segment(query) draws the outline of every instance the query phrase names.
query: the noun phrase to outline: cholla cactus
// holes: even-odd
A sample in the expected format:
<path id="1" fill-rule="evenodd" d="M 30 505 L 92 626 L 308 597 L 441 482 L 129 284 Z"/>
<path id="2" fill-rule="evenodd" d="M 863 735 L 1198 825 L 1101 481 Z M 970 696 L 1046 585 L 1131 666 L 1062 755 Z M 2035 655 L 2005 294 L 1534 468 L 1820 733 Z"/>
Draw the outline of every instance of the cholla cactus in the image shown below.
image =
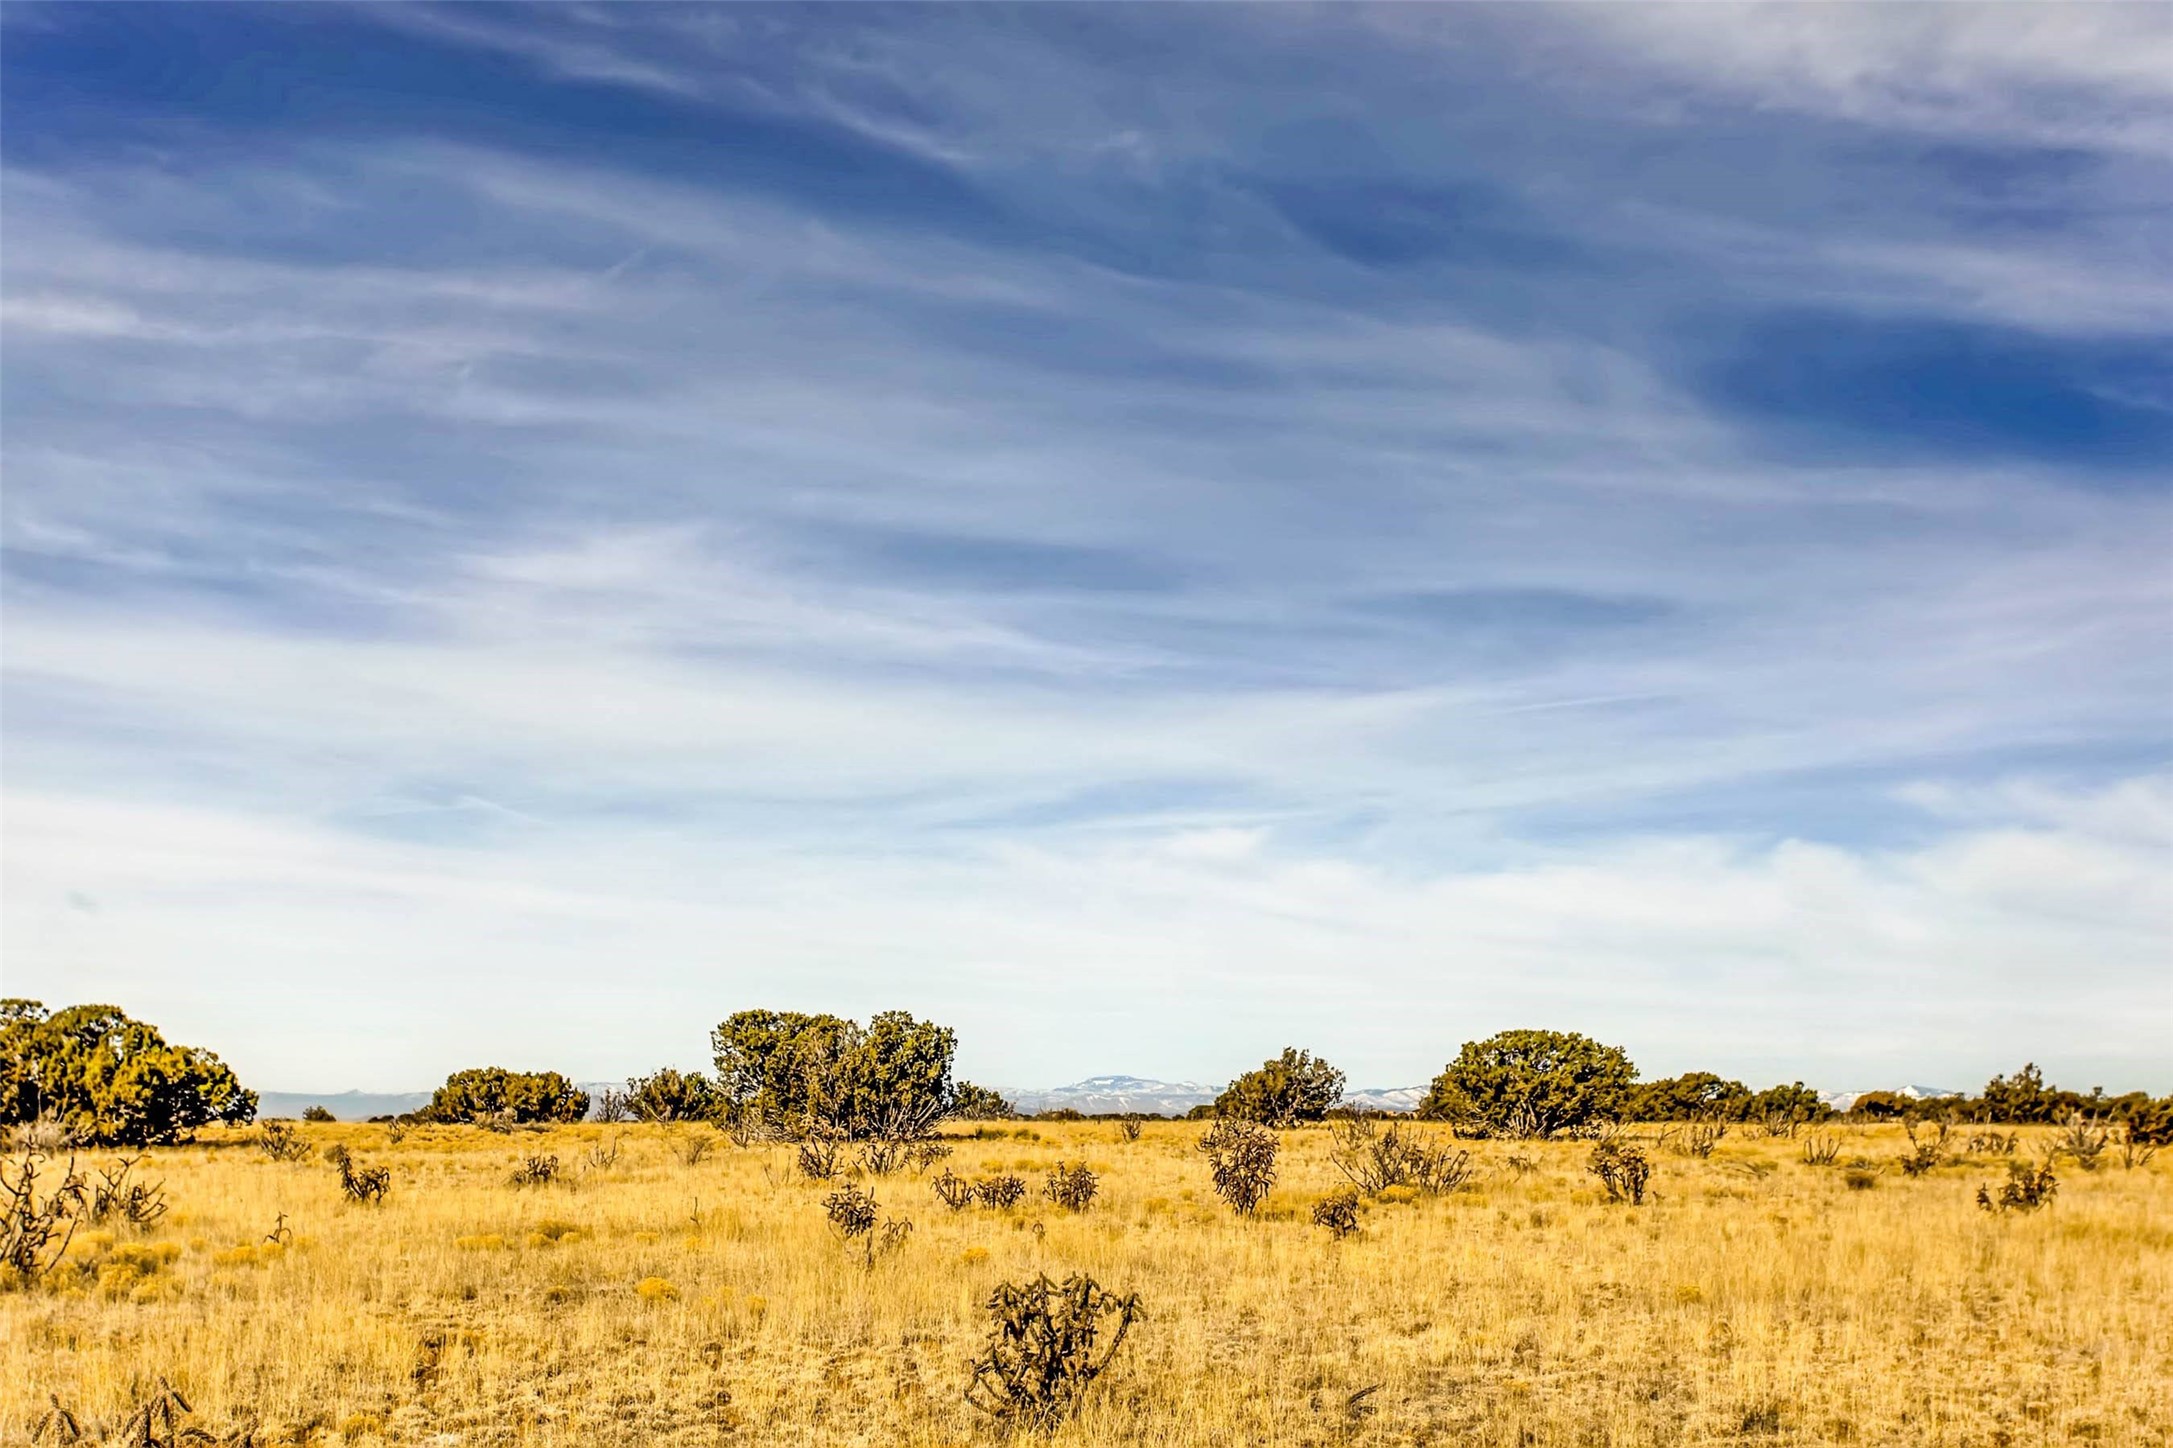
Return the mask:
<path id="1" fill-rule="evenodd" d="M 1110 1366 L 1133 1324 L 1143 1316 L 1137 1295 L 1120 1296 L 1105 1290 L 1089 1276 L 1076 1274 L 1055 1285 L 1044 1274 L 1029 1283 L 999 1285 L 985 1304 L 992 1321 L 987 1347 L 973 1365 L 966 1401 L 1003 1423 L 1047 1433 L 1078 1414 L 1089 1386 Z"/>
<path id="2" fill-rule="evenodd" d="M 1059 1161 L 1056 1168 L 1046 1176 L 1043 1193 L 1051 1203 L 1065 1210 L 1083 1211 L 1090 1205 L 1098 1189 L 1098 1178 L 1085 1164 L 1071 1165 Z"/>
<path id="3" fill-rule="evenodd" d="M 1316 1202 L 1311 1213 L 1314 1224 L 1325 1228 L 1338 1240 L 1351 1236 L 1359 1231 L 1360 1196 L 1354 1186 L 1345 1186 Z"/>
<path id="4" fill-rule="evenodd" d="M 1273 1132 L 1261 1126 L 1227 1117 L 1218 1121 L 1198 1142 L 1198 1149 L 1209 1156 L 1214 1190 L 1235 1212 L 1250 1215 L 1270 1191 L 1275 1179 L 1278 1142 Z"/>

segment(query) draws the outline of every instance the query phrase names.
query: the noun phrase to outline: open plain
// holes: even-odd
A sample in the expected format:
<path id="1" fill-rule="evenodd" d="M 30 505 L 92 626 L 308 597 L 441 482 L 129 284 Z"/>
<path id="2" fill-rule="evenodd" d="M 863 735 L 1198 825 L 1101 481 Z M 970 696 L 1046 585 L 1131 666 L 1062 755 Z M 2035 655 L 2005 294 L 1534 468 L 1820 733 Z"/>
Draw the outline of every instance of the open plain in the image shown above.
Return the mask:
<path id="1" fill-rule="evenodd" d="M 889 1220 L 913 1223 L 884 1253 L 839 1239 L 790 1145 L 738 1145 L 708 1127 L 584 1125 L 500 1133 L 471 1127 L 302 1126 L 307 1160 L 268 1159 L 255 1129 L 213 1129 L 192 1145 L 148 1152 L 134 1172 L 163 1186 L 172 1209 L 145 1231 L 82 1231 L 42 1286 L 0 1296 L 0 1441 L 23 1442 L 58 1402 L 91 1434 L 113 1428 L 168 1380 L 206 1431 L 271 1444 L 946 1444 L 989 1440 L 993 1425 L 962 1398 L 997 1283 L 1081 1272 L 1140 1299 L 1144 1315 L 1059 1442 L 1082 1445 L 1626 1445 L 1703 1443 L 2159 1445 L 2173 1432 L 2173 1185 L 2166 1162 L 2082 1171 L 2062 1162 L 2054 1204 L 2034 1213 L 1982 1211 L 1976 1189 L 2005 1180 L 2006 1160 L 1964 1154 L 1914 1179 L 1893 1168 L 1907 1146 L 1898 1127 L 1845 1127 L 1835 1163 L 1808 1165 L 1802 1140 L 1735 1130 L 1702 1160 L 1644 1141 L 1656 1170 L 1645 1206 L 1608 1201 L 1586 1168 L 1590 1142 L 1470 1142 L 1472 1179 L 1438 1196 L 1394 1189 L 1365 1203 L 1359 1233 L 1341 1241 L 1312 1222 L 1312 1205 L 1341 1186 L 1327 1128 L 1284 1131 L 1276 1188 L 1254 1216 L 1238 1217 L 1213 1196 L 1194 1123 L 1151 1122 L 1131 1141 L 1117 1122 L 953 1124 L 946 1161 L 861 1179 Z M 947 1208 L 931 1185 L 941 1172 L 1020 1175 L 1029 1194 L 1011 1209 Z M 324 1154 L 339 1145 L 392 1178 L 381 1206 L 348 1203 Z M 1040 1189 L 1059 1162 L 1088 1164 L 1100 1185 L 1086 1211 L 1056 1209 Z M 544 1155 L 559 1159 L 557 1183 L 516 1187 L 511 1174 Z"/>

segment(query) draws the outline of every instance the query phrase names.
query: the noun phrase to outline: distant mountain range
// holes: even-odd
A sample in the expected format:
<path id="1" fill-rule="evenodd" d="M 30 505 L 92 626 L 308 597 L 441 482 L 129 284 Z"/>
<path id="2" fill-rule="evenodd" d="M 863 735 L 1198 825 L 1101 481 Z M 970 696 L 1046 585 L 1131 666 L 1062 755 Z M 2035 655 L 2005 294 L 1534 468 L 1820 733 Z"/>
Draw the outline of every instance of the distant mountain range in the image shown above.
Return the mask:
<path id="1" fill-rule="evenodd" d="M 418 1110 L 431 1100 L 432 1092 L 367 1093 L 356 1090 L 334 1093 L 318 1093 L 267 1091 L 259 1093 L 258 1114 L 260 1118 L 298 1118 L 311 1105 L 321 1105 L 341 1121 L 357 1121 L 380 1115 L 397 1115 Z"/>
<path id="2" fill-rule="evenodd" d="M 1216 1099 L 1222 1089 L 1188 1081 L 1170 1082 L 1125 1075 L 1096 1076 L 1059 1088 L 1007 1090 L 1004 1094 L 1023 1113 L 1070 1109 L 1089 1115 L 1138 1113 L 1150 1115 L 1181 1116 Z M 1365 1088 L 1347 1093 L 1343 1104 L 1383 1112 L 1411 1112 L 1427 1095 L 1425 1087 Z"/>
<path id="3" fill-rule="evenodd" d="M 1054 1088 L 1009 1090 L 1003 1093 L 1021 1113 L 1069 1109 L 1090 1115 L 1130 1113 L 1181 1116 L 1199 1105 L 1213 1102 L 1221 1088 L 1209 1088 L 1191 1081 L 1167 1082 L 1126 1075 L 1105 1075 Z"/>
<path id="4" fill-rule="evenodd" d="M 1003 1093 L 1023 1114 L 1070 1108 L 1087 1115 L 1136 1114 L 1181 1117 L 1197 1106 L 1212 1102 L 1221 1090 L 1189 1081 L 1169 1082 L 1127 1075 L 1104 1075 L 1053 1088 L 1007 1090 Z M 416 1111 L 429 1102 L 431 1092 L 369 1093 L 353 1090 L 335 1093 L 260 1092 L 259 1116 L 296 1118 L 310 1105 L 322 1105 L 342 1122 Z M 1348 1092 L 1343 1104 L 1388 1113 L 1414 1112 L 1428 1092 L 1423 1086 L 1362 1089 Z M 1962 1094 L 1945 1088 L 1912 1085 L 1882 1089 L 1913 1099 L 1929 1100 Z M 1838 1111 L 1846 1111 L 1866 1091 L 1820 1092 L 1820 1099 Z M 592 1097 L 605 1089 L 623 1089 L 623 1082 L 579 1083 Z"/>
<path id="5" fill-rule="evenodd" d="M 1386 1113 L 1414 1113 L 1429 1093 L 1429 1088 L 1421 1086 L 1393 1088 L 1368 1088 L 1349 1092 L 1342 1103 L 1350 1107 Z"/>
<path id="6" fill-rule="evenodd" d="M 1871 1089 L 1887 1091 L 1894 1095 L 1916 1100 L 1927 1100 L 1958 1096 L 1964 1093 L 1950 1089 L 1917 1085 L 1907 1085 L 1898 1087 Z M 1840 1113 L 1848 1111 L 1857 1099 L 1871 1092 L 1867 1091 L 1819 1092 L 1820 1100 Z"/>
<path id="7" fill-rule="evenodd" d="M 322 1105 L 339 1121 L 361 1121 L 378 1116 L 393 1116 L 418 1111 L 429 1103 L 434 1093 L 430 1091 L 376 1093 L 349 1090 L 335 1093 L 316 1093 L 281 1091 L 259 1092 L 258 1117 L 297 1119 L 311 1105 Z M 577 1082 L 578 1089 L 588 1093 L 593 1101 L 604 1089 L 625 1090 L 625 1081 Z"/>

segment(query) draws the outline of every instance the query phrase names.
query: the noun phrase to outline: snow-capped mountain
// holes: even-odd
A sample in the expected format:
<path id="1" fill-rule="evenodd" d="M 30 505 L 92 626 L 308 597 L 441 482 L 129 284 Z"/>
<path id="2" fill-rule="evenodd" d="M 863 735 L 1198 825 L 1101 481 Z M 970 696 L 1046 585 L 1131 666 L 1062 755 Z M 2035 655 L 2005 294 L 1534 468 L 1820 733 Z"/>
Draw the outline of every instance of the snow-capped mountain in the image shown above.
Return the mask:
<path id="1" fill-rule="evenodd" d="M 1918 1085 L 1907 1085 L 1893 1088 L 1873 1088 L 1857 1091 L 1819 1092 L 1820 1100 L 1837 1112 L 1847 1112 L 1857 1099 L 1873 1090 L 1885 1090 L 1895 1095 L 1914 1100 L 1927 1100 L 1958 1096 L 1964 1094 L 1951 1089 Z"/>
<path id="2" fill-rule="evenodd" d="M 1051 1088 L 1006 1090 L 1002 1093 L 1024 1114 L 1069 1108 L 1087 1115 L 1141 1114 L 1175 1117 L 1214 1100 L 1221 1089 L 1190 1081 L 1166 1081 L 1114 1073 Z M 343 1121 L 418 1110 L 430 1100 L 430 1093 L 367 1093 L 352 1091 L 336 1093 L 267 1092 L 261 1094 L 260 1115 L 296 1117 L 306 1105 L 323 1104 Z M 1425 1086 L 1349 1090 L 1341 1105 L 1386 1113 L 1413 1113 L 1428 1094 Z M 1912 1100 L 1931 1100 L 1964 1094 L 1947 1088 L 1919 1085 L 1880 1088 Z M 1836 1111 L 1846 1112 L 1865 1091 L 1822 1091 L 1819 1098 Z M 619 1089 L 623 1082 L 580 1083 L 594 1098 L 605 1088 Z"/>
<path id="3" fill-rule="evenodd" d="M 1136 1113 L 1155 1115 L 1181 1116 L 1196 1106 L 1211 1102 L 1219 1092 L 1194 1082 L 1168 1082 L 1126 1075 L 1103 1075 L 1058 1087 L 1035 1090 L 1012 1090 L 1004 1093 L 1022 1113 L 1068 1109 L 1090 1115 Z"/>
<path id="4" fill-rule="evenodd" d="M 1350 1108 L 1389 1113 L 1410 1113 L 1416 1111 L 1428 1093 L 1428 1088 L 1419 1086 L 1395 1088 L 1368 1088 L 1351 1091 L 1343 1099 L 1342 1105 Z"/>
<path id="5" fill-rule="evenodd" d="M 1189 1081 L 1171 1082 L 1126 1075 L 1104 1075 L 1053 1088 L 1013 1090 L 1004 1093 L 1023 1114 L 1070 1108 L 1088 1115 L 1135 1113 L 1180 1117 L 1195 1107 L 1214 1101 L 1220 1089 Z M 1342 1104 L 1381 1112 L 1404 1113 L 1413 1112 L 1426 1095 L 1425 1087 L 1360 1089 L 1349 1093 Z"/>

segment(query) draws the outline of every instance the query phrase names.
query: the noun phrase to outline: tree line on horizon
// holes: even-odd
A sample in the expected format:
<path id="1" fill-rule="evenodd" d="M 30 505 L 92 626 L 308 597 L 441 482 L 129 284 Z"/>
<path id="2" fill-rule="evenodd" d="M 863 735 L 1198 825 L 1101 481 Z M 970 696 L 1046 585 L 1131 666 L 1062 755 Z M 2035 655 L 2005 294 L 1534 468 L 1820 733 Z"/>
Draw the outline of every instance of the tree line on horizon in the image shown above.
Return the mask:
<path id="1" fill-rule="evenodd" d="M 604 1120 L 712 1123 L 768 1136 L 907 1141 L 926 1136 L 943 1120 L 1004 1119 L 1020 1114 L 998 1092 L 953 1077 L 956 1032 L 903 1011 L 880 1012 L 864 1024 L 838 1015 L 756 1009 L 736 1012 L 711 1031 L 714 1074 L 664 1068 L 592 1097 L 560 1072 L 481 1067 L 453 1072 L 409 1122 L 509 1125 Z M 51 1121 L 66 1140 L 85 1145 L 157 1145 L 183 1140 L 201 1126 L 252 1122 L 258 1099 L 212 1051 L 168 1044 L 157 1028 L 104 1004 L 48 1012 L 38 1001 L 0 999 L 0 1127 Z M 1415 1114 L 1475 1137 L 1542 1138 L 1613 1121 L 1812 1124 L 1840 1116 L 1801 1081 L 1759 1090 L 1707 1071 L 1642 1082 L 1626 1050 L 1574 1032 L 1520 1029 L 1465 1043 L 1433 1082 Z M 2034 1063 L 1990 1081 L 1977 1096 L 1922 1099 L 1875 1091 L 1856 1098 L 1846 1116 L 1863 1122 L 1938 1115 L 2003 1124 L 2064 1123 L 2079 1114 L 2161 1140 L 2173 1139 L 2173 1096 L 2071 1092 L 2048 1084 Z M 1235 1079 L 1215 1100 L 1189 1114 L 1288 1128 L 1344 1114 L 1345 1074 L 1314 1054 L 1292 1046 Z M 1078 1111 L 1057 1110 L 1037 1119 L 1080 1119 Z"/>

